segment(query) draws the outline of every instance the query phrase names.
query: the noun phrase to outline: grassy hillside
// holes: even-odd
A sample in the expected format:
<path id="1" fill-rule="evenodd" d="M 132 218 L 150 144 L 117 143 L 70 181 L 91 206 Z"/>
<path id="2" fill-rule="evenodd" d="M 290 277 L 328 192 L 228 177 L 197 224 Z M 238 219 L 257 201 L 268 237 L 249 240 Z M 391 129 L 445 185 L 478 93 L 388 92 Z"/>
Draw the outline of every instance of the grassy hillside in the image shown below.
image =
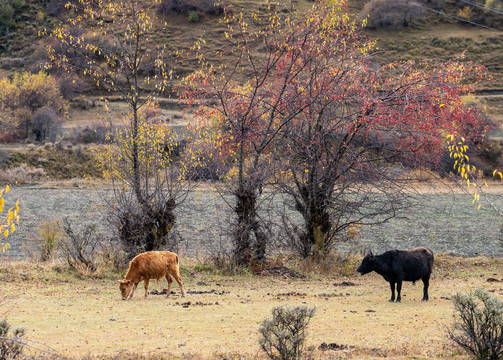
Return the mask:
<path id="1" fill-rule="evenodd" d="M 443 59 L 457 56 L 464 51 L 466 61 L 473 61 L 485 65 L 494 79 L 483 84 L 485 89 L 503 89 L 503 32 L 462 23 L 454 18 L 461 7 L 455 0 L 448 0 L 439 8 L 443 14 L 434 13 L 430 2 L 424 2 L 427 10 L 425 17 L 411 21 L 408 27 L 364 29 L 368 36 L 378 40 L 377 52 L 373 55 L 378 64 L 396 60 L 435 58 Z M 51 28 L 68 16 L 63 8 L 66 1 L 50 0 L 42 1 L 24 0 L 25 6 L 15 10 L 13 25 L 0 36 L 0 69 L 5 73 L 23 69 L 34 71 L 46 61 L 45 46 L 48 40 L 38 37 L 38 31 L 43 28 Z M 204 38 L 209 54 L 217 49 L 223 52 L 225 61 L 225 55 L 230 53 L 230 44 L 224 37 L 225 28 L 219 21 L 219 15 L 210 15 L 197 11 L 197 20 L 189 19 L 189 13 L 163 15 L 158 13 L 158 31 L 151 38 L 152 43 L 164 45 L 173 50 L 188 49 L 196 39 Z M 234 12 L 243 10 L 246 14 L 252 11 L 261 10 L 262 15 L 267 16 L 264 0 L 227 0 Z M 197 60 L 187 59 L 176 65 L 179 74 L 183 74 L 197 69 Z M 366 3 L 362 0 L 348 0 L 349 11 L 357 15 Z M 300 13 L 307 11 L 313 3 L 307 0 L 296 0 L 293 7 Z M 290 0 L 282 0 L 278 2 L 285 11 L 290 8 Z M 251 27 L 261 27 L 260 21 L 250 24 Z M 482 21 L 474 16 L 481 23 L 493 24 L 490 20 Z M 163 31 L 160 25 L 165 22 L 169 25 Z M 158 7 L 150 2 L 145 6 Z"/>
<path id="2" fill-rule="evenodd" d="M 411 20 L 407 27 L 399 26 L 388 27 L 370 26 L 362 30 L 366 35 L 377 41 L 375 51 L 370 58 L 377 66 L 396 60 L 447 59 L 465 55 L 460 61 L 471 61 L 484 65 L 490 76 L 479 87 L 479 95 L 476 100 L 480 105 L 489 107 L 488 114 L 499 125 L 490 136 L 499 139 L 503 138 L 503 45 L 503 35 L 502 22 L 496 23 L 494 14 L 474 8 L 471 20 L 483 26 L 472 25 L 455 18 L 464 4 L 454 0 L 437 1 L 421 0 L 425 11 L 424 16 Z M 7 76 L 20 71 L 36 72 L 48 64 L 47 45 L 51 40 L 37 35 L 40 29 L 50 29 L 65 21 L 69 14 L 64 8 L 65 0 L 7 0 L 17 3 L 10 26 L 0 31 L 0 76 Z M 200 37 L 205 40 L 205 51 L 211 61 L 232 63 L 232 44 L 225 36 L 226 26 L 220 23 L 221 16 L 197 10 L 195 18 L 190 12 L 167 14 L 157 11 L 158 17 L 150 45 L 163 46 L 172 51 L 188 50 Z M 89 103 L 89 96 L 101 94 L 95 86 L 80 79 L 77 91 L 84 91 L 83 96 L 88 98 L 74 102 L 64 127 L 68 129 L 99 124 L 101 107 L 92 99 L 93 106 L 83 106 L 83 102 Z M 256 21 L 250 21 L 250 28 L 259 29 L 268 15 L 264 0 L 226 0 L 233 12 L 242 11 L 246 14 L 259 10 L 261 17 Z M 199 68 L 197 59 L 188 57 L 175 63 L 174 59 L 170 64 L 178 75 L 185 75 Z M 314 4 L 308 0 L 282 0 L 277 2 L 283 11 L 290 11 L 291 3 L 299 14 L 306 12 Z M 358 16 L 366 4 L 366 0 L 348 0 L 349 11 Z M 155 10 L 161 5 L 146 0 L 145 5 Z M 160 105 L 165 115 L 171 118 L 170 109 Z M 213 56 L 217 50 L 222 53 L 222 57 Z M 60 70 L 54 70 L 57 76 L 62 76 Z M 113 113 L 120 114 L 125 106 Z"/>

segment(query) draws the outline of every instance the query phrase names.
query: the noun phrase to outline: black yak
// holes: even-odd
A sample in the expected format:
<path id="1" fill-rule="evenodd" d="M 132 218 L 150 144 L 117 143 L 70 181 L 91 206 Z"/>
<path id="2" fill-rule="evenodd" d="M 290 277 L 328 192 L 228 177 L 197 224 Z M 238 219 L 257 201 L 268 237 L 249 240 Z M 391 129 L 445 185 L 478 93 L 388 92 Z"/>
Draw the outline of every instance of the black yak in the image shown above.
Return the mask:
<path id="1" fill-rule="evenodd" d="M 401 302 L 401 290 L 403 281 L 410 281 L 414 282 L 420 279 L 423 281 L 424 285 L 422 301 L 429 301 L 428 293 L 429 281 L 432 270 L 434 258 L 433 252 L 429 249 L 425 247 L 419 247 L 409 250 L 402 251 L 400 250 L 394 250 L 388 251 L 380 255 L 373 255 L 372 252 L 364 258 L 357 271 L 363 275 L 368 273 L 374 271 L 384 277 L 384 279 L 390 283 L 391 291 L 391 297 L 390 302 L 395 301 L 395 283 L 397 292 L 396 302 Z"/>

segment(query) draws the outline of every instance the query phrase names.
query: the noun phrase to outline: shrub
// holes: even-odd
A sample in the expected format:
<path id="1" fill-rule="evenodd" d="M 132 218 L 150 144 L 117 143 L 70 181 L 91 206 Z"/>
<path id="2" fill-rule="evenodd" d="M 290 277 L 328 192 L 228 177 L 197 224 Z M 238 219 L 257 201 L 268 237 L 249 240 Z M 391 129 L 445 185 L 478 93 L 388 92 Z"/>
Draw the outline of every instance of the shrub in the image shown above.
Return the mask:
<path id="1" fill-rule="evenodd" d="M 84 81 L 75 76 L 68 75 L 60 78 L 59 81 L 59 85 L 60 91 L 62 95 L 65 99 L 72 99 L 74 98 L 83 92 L 84 85 Z"/>
<path id="2" fill-rule="evenodd" d="M 30 136 L 32 127 L 33 117 L 31 110 L 25 107 L 21 107 L 14 110 L 13 114 L 15 123 L 20 134 L 19 135 L 24 138 L 28 138 Z"/>
<path id="3" fill-rule="evenodd" d="M 227 7 L 226 1 L 212 0 L 162 0 L 157 7 L 157 12 L 162 15 L 167 15 L 175 13 L 180 14 L 193 12 L 198 11 L 205 14 L 212 15 L 219 15 L 223 13 Z"/>
<path id="4" fill-rule="evenodd" d="M 183 158 L 182 165 L 183 163 L 182 175 L 184 179 L 192 181 L 218 181 L 228 172 L 228 168 L 221 157 L 220 157 L 216 148 L 212 146 L 211 141 L 206 141 L 202 139 L 186 144 L 182 157 Z"/>
<path id="5" fill-rule="evenodd" d="M 191 11 L 188 18 L 190 22 L 199 22 L 199 16 L 196 11 Z"/>
<path id="6" fill-rule="evenodd" d="M 13 26 L 15 22 L 14 21 L 14 9 L 8 2 L 2 1 L 0 4 L 0 35 L 1 35 L 5 34 L 6 30 Z"/>
<path id="7" fill-rule="evenodd" d="M 110 135 L 113 132 L 110 126 L 95 125 L 91 125 L 84 128 L 77 128 L 72 132 L 71 137 L 76 143 L 90 144 L 91 143 L 104 144 L 110 142 L 110 140 L 113 140 Z"/>
<path id="8" fill-rule="evenodd" d="M 10 326 L 5 319 L 0 322 L 0 360 L 9 359 L 16 359 L 22 352 L 24 346 L 20 339 L 25 335 L 25 329 L 19 328 L 14 330 L 12 336 L 9 334 Z"/>
<path id="9" fill-rule="evenodd" d="M 57 16 L 61 14 L 61 13 L 65 11 L 65 5 L 69 2 L 74 2 L 76 1 L 60 0 L 50 0 L 47 4 L 46 10 L 49 15 L 52 16 Z"/>
<path id="10" fill-rule="evenodd" d="M 306 329 L 310 319 L 314 316 L 315 307 L 302 306 L 292 307 L 288 306 L 277 306 L 272 309 L 272 319 L 262 321 L 259 331 L 263 337 L 259 339 L 260 345 L 270 359 L 286 360 L 291 359 L 299 359 L 303 350 L 306 337 Z"/>
<path id="11" fill-rule="evenodd" d="M 8 183 L 16 183 L 21 184 L 38 182 L 47 176 L 45 172 L 42 168 L 35 168 L 24 163 L 19 166 L 14 168 L 10 168 L 5 170 L 0 173 L 0 181 Z"/>
<path id="12" fill-rule="evenodd" d="M 34 114 L 32 128 L 32 132 L 35 136 L 35 141 L 43 141 L 47 139 L 51 141 L 55 141 L 57 136 L 61 133 L 61 121 L 58 116 L 56 112 L 51 108 L 47 107 L 43 107 Z"/>
<path id="13" fill-rule="evenodd" d="M 410 25 L 413 20 L 425 17 L 426 13 L 423 7 L 418 3 L 406 0 L 372 0 L 365 4 L 365 5 L 359 16 L 360 21 L 368 17 L 367 26 L 371 28 L 380 28 L 384 27 L 395 28 L 406 27 Z"/>
<path id="14" fill-rule="evenodd" d="M 470 6 L 466 6 L 461 9 L 458 10 L 458 16 L 468 21 L 470 21 L 472 17 L 472 9 Z"/>
<path id="15" fill-rule="evenodd" d="M 19 9 L 23 8 L 26 4 L 26 1 L 24 0 L 11 0 L 11 3 L 14 8 L 18 10 Z"/>
<path id="16" fill-rule="evenodd" d="M 61 240 L 62 236 L 62 230 L 60 225 L 58 221 L 46 221 L 41 224 L 38 228 L 38 233 L 41 241 L 40 252 L 40 257 L 41 261 L 46 261 L 50 259 L 53 255 L 57 247 Z"/>
<path id="17" fill-rule="evenodd" d="M 77 233 L 72 228 L 71 224 L 68 218 L 63 219 L 63 228 L 66 234 L 66 238 L 63 239 L 61 243 L 67 259 L 68 265 L 79 271 L 86 273 L 92 273 L 97 270 L 95 261 L 97 253 L 98 247 L 100 244 L 101 235 L 97 233 L 97 227 L 95 224 L 91 224 L 84 226 L 84 229 Z"/>
<path id="18" fill-rule="evenodd" d="M 67 109 L 67 102 L 61 95 L 58 81 L 53 77 L 42 72 L 37 74 L 31 74 L 26 72 L 21 74 L 16 74 L 12 80 L 6 78 L 0 79 L 0 108 L 4 109 L 6 116 L 2 116 L 0 120 L 2 127 L 8 127 L 17 128 L 21 136 L 27 137 L 33 133 L 39 134 L 36 136 L 41 136 L 49 130 L 46 126 L 50 124 L 51 135 L 57 124 L 56 118 L 65 114 Z M 37 129 L 33 128 L 34 121 L 33 115 L 41 110 L 37 124 Z"/>
<path id="19" fill-rule="evenodd" d="M 482 289 L 477 289 L 475 292 L 469 295 L 456 294 L 452 299 L 455 309 L 455 321 L 452 327 L 448 330 L 449 338 L 477 359 L 501 359 L 503 355 L 503 302 L 496 298 L 491 296 L 488 292 Z"/>
<path id="20" fill-rule="evenodd" d="M 9 151 L 2 149 L 0 149 L 0 168 L 6 167 L 5 166 L 6 164 L 9 160 L 11 156 L 11 154 Z"/>

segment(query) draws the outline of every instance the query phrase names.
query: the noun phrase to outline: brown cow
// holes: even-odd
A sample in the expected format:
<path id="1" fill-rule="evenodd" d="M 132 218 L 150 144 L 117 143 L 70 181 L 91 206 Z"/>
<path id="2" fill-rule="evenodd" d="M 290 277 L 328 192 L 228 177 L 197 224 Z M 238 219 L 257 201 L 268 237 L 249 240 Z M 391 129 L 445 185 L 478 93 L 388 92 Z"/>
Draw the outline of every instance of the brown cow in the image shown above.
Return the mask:
<path id="1" fill-rule="evenodd" d="M 119 280 L 121 294 L 123 300 L 130 299 L 139 283 L 144 280 L 145 292 L 145 299 L 148 295 L 148 287 L 150 279 L 158 279 L 165 277 L 168 282 L 168 289 L 167 293 L 168 297 L 171 291 L 172 277 L 176 280 L 179 285 L 182 295 L 185 296 L 183 286 L 179 272 L 179 257 L 174 253 L 166 251 L 150 251 L 138 255 L 130 262 L 128 270 L 123 280 Z"/>

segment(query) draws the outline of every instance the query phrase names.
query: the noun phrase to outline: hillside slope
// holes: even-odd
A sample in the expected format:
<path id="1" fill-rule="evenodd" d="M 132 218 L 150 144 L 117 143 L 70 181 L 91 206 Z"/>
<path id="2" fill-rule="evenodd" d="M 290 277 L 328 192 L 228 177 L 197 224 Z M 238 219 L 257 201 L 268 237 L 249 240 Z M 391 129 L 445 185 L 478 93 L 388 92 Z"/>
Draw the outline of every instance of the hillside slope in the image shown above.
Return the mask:
<path id="1" fill-rule="evenodd" d="M 455 18 L 465 4 L 459 0 L 448 0 L 444 2 L 428 0 L 422 0 L 421 5 L 427 10 L 425 16 L 411 21 L 407 27 L 379 28 L 366 28 L 362 30 L 371 38 L 377 40 L 377 46 L 372 58 L 376 65 L 398 60 L 445 59 L 454 58 L 463 53 L 462 61 L 471 61 L 484 65 L 491 77 L 481 84 L 479 91 L 483 96 L 478 99 L 486 105 L 492 106 L 490 116 L 499 123 L 503 123 L 503 31 L 491 28 L 495 22 L 491 16 L 474 12 L 473 23 L 479 21 L 481 26 L 472 25 Z M 25 6 L 15 9 L 12 27 L 0 33 L 0 75 L 8 76 L 20 71 L 36 72 L 48 63 L 47 45 L 51 40 L 38 36 L 40 29 L 50 29 L 62 22 L 68 14 L 64 8 L 65 0 L 16 0 Z M 229 62 L 232 45 L 225 37 L 226 26 L 220 23 L 220 16 L 198 12 L 197 21 L 191 21 L 188 13 L 164 15 L 158 12 L 157 30 L 151 38 L 152 43 L 165 46 L 171 50 L 186 50 L 198 39 L 203 38 L 206 42 L 207 53 L 211 54 L 219 49 L 224 56 L 209 60 Z M 266 18 L 267 12 L 264 0 L 227 0 L 234 12 L 241 11 L 248 13 L 259 10 Z M 173 64 L 176 74 L 183 75 L 198 69 L 197 58 L 187 58 L 182 61 Z M 364 0 L 348 0 L 349 10 L 357 16 L 365 5 Z M 294 8 L 300 13 L 306 12 L 313 3 L 307 0 L 298 0 L 293 2 Z M 277 3 L 287 12 L 292 2 L 288 0 L 282 0 Z M 100 93 L 89 83 L 86 89 L 88 95 Z M 159 7 L 151 1 L 146 1 L 144 6 Z M 251 27 L 261 27 L 261 22 L 250 23 Z M 491 26 L 483 25 L 484 21 Z"/>

